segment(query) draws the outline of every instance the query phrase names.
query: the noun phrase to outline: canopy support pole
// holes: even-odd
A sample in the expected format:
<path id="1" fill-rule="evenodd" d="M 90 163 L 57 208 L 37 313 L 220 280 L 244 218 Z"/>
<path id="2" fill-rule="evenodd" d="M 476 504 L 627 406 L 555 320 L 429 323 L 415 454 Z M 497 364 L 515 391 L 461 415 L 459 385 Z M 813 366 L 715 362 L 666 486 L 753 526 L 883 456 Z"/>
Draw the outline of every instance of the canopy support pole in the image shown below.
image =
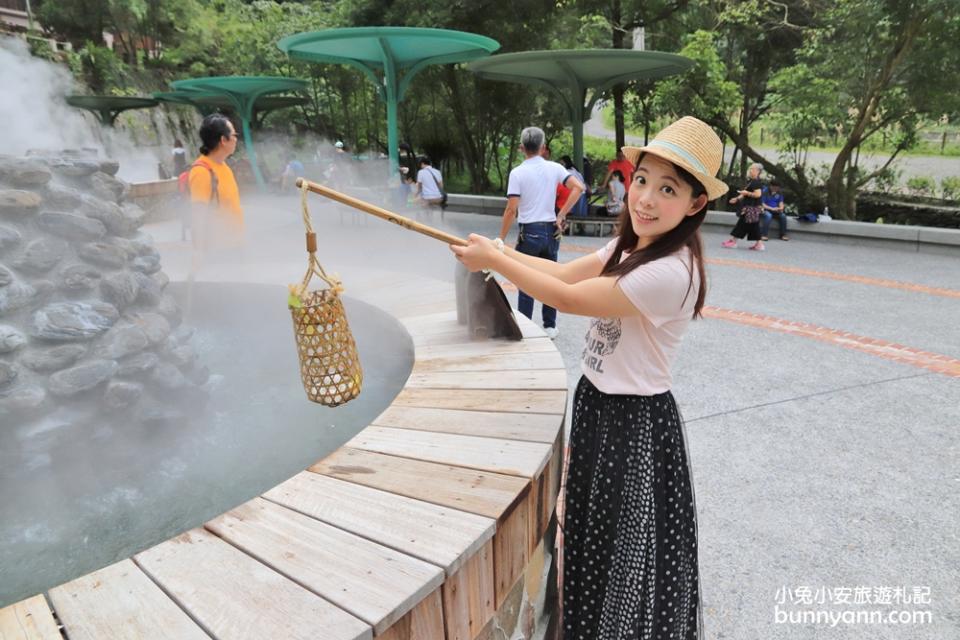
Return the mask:
<path id="1" fill-rule="evenodd" d="M 388 41 L 384 38 L 377 38 L 383 53 L 385 93 L 385 98 L 387 113 L 387 138 L 388 154 L 390 165 L 390 177 L 394 176 L 398 172 L 399 164 L 398 117 L 398 79 L 396 62 Z"/>
<path id="2" fill-rule="evenodd" d="M 246 117 L 241 117 L 244 141 L 250 164 L 259 189 L 262 191 L 266 191 L 266 183 L 260 171 L 256 153 L 252 140 L 249 119 Z"/>

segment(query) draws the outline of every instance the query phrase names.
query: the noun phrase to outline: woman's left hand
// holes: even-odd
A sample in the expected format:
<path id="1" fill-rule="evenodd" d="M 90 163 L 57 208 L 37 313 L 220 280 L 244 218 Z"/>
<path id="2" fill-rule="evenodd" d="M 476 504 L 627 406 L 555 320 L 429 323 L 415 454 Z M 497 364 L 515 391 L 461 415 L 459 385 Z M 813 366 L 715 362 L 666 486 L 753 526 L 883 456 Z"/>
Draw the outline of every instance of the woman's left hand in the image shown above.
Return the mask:
<path id="1" fill-rule="evenodd" d="M 499 252 L 492 240 L 477 234 L 470 234 L 468 238 L 468 246 L 449 245 L 451 250 L 457 257 L 457 259 L 465 265 L 469 271 L 474 272 L 490 268 L 496 256 Z"/>

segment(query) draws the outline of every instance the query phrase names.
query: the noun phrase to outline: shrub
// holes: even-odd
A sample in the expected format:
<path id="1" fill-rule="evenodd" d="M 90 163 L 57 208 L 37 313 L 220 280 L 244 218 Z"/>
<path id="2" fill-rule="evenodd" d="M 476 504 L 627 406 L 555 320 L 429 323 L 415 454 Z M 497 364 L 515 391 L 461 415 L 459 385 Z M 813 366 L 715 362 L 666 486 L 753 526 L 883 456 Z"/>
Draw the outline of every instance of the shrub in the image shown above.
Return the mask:
<path id="1" fill-rule="evenodd" d="M 908 179 L 907 182 L 907 186 L 912 194 L 920 196 L 929 196 L 933 194 L 935 190 L 935 183 L 932 178 L 925 176 L 916 176 Z"/>
<path id="2" fill-rule="evenodd" d="M 874 187 L 880 192 L 886 194 L 894 192 L 899 186 L 902 174 L 902 172 L 891 167 L 887 167 L 872 180 Z"/>
<path id="3" fill-rule="evenodd" d="M 944 177 L 941 181 L 941 191 L 943 199 L 948 200 L 960 201 L 960 177 Z"/>

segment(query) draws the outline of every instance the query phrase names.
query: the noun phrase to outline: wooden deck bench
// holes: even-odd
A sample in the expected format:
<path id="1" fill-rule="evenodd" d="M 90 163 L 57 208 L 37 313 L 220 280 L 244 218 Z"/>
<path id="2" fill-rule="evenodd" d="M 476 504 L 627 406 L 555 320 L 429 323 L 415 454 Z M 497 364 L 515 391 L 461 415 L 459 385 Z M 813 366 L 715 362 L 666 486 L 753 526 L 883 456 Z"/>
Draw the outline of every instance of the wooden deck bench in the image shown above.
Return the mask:
<path id="1" fill-rule="evenodd" d="M 42 638 L 61 639 L 58 623 L 71 640 L 114 638 L 225 639 L 274 638 L 340 640 L 471 640 L 507 625 L 533 624 L 533 615 L 521 609 L 546 587 L 542 578 L 551 551 L 543 544 L 560 488 L 567 386 L 563 360 L 551 341 L 526 318 L 520 317 L 524 341 L 469 341 L 465 327 L 457 326 L 453 285 L 404 275 L 383 273 L 353 278 L 350 295 L 386 309 L 408 329 L 415 343 L 415 365 L 404 389 L 377 419 L 342 447 L 295 476 L 204 524 L 126 559 L 0 610 L 0 638 L 20 640 Z"/>

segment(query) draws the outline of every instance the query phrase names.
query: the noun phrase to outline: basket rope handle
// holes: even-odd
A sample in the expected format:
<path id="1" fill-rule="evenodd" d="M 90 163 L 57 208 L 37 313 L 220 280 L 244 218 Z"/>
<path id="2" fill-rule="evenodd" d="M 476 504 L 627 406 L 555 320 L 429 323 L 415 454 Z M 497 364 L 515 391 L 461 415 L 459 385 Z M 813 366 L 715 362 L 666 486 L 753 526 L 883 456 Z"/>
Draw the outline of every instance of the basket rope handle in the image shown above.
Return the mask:
<path id="1" fill-rule="evenodd" d="M 301 198 L 302 216 L 306 232 L 306 247 L 308 254 L 308 263 L 307 270 L 302 283 L 302 289 L 305 293 L 310 281 L 314 274 L 328 284 L 337 294 L 342 293 L 343 289 L 342 283 L 335 275 L 331 276 L 326 273 L 316 256 L 317 246 L 316 234 L 313 228 L 307 203 L 308 183 L 304 180 L 301 189 Z"/>

